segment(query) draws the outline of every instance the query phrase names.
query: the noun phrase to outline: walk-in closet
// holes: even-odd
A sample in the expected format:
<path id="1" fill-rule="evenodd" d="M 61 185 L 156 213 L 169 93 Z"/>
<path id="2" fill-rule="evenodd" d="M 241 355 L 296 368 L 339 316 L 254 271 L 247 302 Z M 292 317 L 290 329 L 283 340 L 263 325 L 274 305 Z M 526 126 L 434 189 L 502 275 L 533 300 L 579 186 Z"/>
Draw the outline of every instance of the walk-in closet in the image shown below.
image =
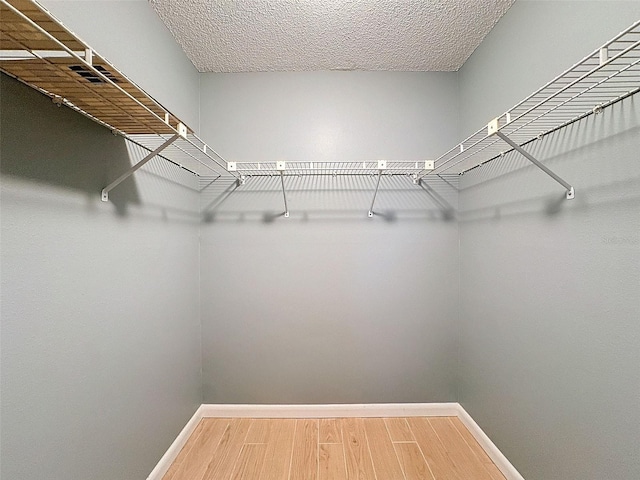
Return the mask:
<path id="1" fill-rule="evenodd" d="M 638 480 L 640 471 L 640 1 L 485 0 L 188 0 L 0 0 L 0 479 L 5 480 Z"/>

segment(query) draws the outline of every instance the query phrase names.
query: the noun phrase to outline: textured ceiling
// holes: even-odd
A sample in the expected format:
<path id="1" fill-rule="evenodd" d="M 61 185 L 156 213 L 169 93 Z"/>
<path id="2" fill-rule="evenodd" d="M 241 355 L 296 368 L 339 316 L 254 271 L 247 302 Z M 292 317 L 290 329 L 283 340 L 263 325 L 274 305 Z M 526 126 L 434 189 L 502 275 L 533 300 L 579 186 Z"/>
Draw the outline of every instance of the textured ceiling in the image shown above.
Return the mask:
<path id="1" fill-rule="evenodd" d="M 151 4 L 198 70 L 204 72 L 301 71 L 339 70 L 455 71 L 461 66 L 515 0 L 150 0 Z"/>

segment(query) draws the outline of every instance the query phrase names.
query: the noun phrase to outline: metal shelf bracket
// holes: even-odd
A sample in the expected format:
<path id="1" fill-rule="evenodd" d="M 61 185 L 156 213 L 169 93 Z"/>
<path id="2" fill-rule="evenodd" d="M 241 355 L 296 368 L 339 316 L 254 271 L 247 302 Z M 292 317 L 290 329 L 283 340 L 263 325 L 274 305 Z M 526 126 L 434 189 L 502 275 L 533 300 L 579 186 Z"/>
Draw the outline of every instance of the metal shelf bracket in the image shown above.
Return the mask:
<path id="1" fill-rule="evenodd" d="M 371 218 L 375 215 L 373 210 L 380 183 L 383 170 L 386 170 L 387 166 L 387 162 L 384 160 L 378 160 L 378 171 L 376 187 L 369 211 L 368 212 L 368 217 Z"/>
<path id="2" fill-rule="evenodd" d="M 101 200 L 106 203 L 109 199 L 109 192 L 116 187 L 130 176 L 169 146 L 182 136 L 186 136 L 186 127 L 180 123 L 178 126 L 178 133 L 173 135 L 161 145 L 147 155 L 135 165 L 125 172 L 119 177 L 104 188 L 101 193 Z"/>
<path id="3" fill-rule="evenodd" d="M 283 195 L 285 212 L 284 213 L 284 218 L 289 218 L 289 212 L 288 207 L 285 187 L 284 180 L 284 171 L 286 168 L 286 162 L 282 161 L 277 161 L 276 169 L 280 172 L 280 176 Z"/>
<path id="4" fill-rule="evenodd" d="M 495 135 L 497 136 L 532 163 L 560 184 L 566 189 L 566 199 L 573 199 L 575 196 L 575 192 L 574 187 L 567 182 L 546 166 L 543 164 L 506 135 L 500 131 L 499 121 L 498 117 L 489 123 L 487 127 L 487 136 Z"/>

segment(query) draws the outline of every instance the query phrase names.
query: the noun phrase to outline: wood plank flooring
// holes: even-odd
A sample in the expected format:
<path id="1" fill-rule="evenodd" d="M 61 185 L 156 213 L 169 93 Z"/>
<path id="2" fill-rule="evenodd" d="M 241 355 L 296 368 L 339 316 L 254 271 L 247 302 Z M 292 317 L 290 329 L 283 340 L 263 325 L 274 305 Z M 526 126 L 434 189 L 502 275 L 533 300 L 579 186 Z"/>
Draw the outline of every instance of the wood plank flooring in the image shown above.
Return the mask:
<path id="1" fill-rule="evenodd" d="M 201 421 L 165 475 L 162 480 L 506 480 L 471 434 L 457 417 L 411 417 L 404 418 L 271 419 L 221 418 L 206 418 Z"/>

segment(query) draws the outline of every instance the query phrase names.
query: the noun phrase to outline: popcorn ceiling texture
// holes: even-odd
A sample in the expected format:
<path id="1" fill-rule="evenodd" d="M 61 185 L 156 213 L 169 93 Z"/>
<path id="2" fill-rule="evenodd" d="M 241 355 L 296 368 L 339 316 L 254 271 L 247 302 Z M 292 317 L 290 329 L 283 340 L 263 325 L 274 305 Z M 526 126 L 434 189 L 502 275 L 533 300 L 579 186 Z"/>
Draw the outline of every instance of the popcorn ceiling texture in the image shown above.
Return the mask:
<path id="1" fill-rule="evenodd" d="M 153 7 L 199 72 L 309 71 L 329 70 L 456 71 L 461 66 L 515 0 L 255 0 L 247 1 L 225 0 L 149 0 Z"/>

